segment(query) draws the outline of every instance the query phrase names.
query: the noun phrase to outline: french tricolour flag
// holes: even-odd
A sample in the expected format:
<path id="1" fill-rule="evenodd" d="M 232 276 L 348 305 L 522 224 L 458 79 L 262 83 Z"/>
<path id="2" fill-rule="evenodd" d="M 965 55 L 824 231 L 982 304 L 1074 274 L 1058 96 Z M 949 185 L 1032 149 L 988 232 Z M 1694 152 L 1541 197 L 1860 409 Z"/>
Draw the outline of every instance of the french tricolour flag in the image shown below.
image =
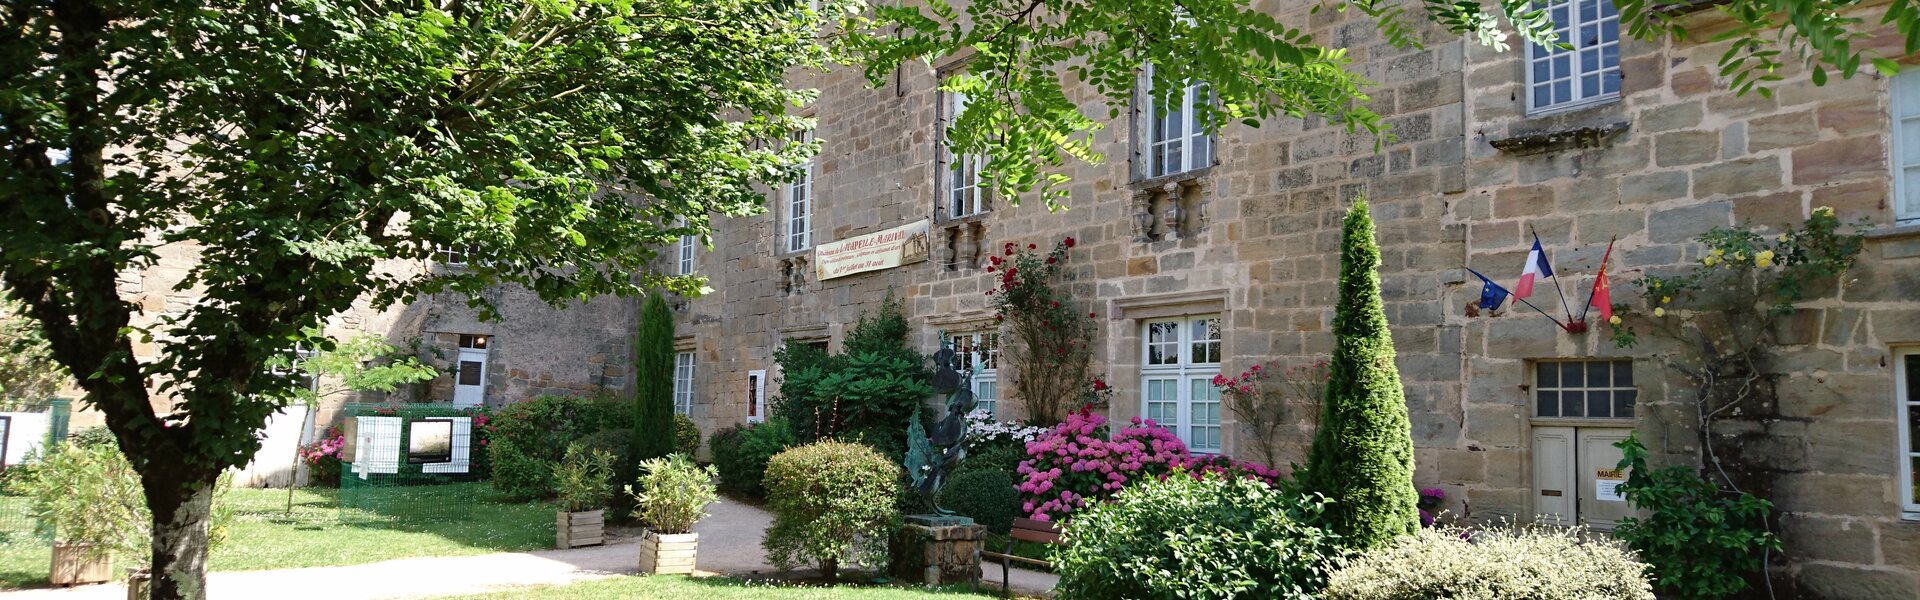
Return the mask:
<path id="1" fill-rule="evenodd" d="M 1536 234 L 1534 243 L 1528 254 L 1523 272 L 1517 284 L 1513 290 L 1513 296 L 1522 299 L 1530 297 L 1536 279 L 1544 279 L 1553 277 L 1553 272 Z"/>

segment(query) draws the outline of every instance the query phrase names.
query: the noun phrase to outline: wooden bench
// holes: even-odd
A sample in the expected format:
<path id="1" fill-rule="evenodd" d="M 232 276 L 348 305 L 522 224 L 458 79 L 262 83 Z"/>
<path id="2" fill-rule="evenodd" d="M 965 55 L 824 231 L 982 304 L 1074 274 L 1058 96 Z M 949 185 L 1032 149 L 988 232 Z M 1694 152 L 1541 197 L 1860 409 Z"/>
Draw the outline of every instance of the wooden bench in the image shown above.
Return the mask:
<path id="1" fill-rule="evenodd" d="M 1064 543 L 1057 523 L 1049 521 L 1042 521 L 1024 518 L 1015 518 L 1012 524 L 1005 553 L 982 552 L 983 556 L 999 559 L 1002 563 L 1003 571 L 1003 593 L 1010 592 L 1010 564 L 1015 561 L 1042 566 L 1051 566 L 1048 561 L 1017 556 L 1013 555 L 1013 547 L 1016 541 L 1024 541 L 1056 546 Z"/>

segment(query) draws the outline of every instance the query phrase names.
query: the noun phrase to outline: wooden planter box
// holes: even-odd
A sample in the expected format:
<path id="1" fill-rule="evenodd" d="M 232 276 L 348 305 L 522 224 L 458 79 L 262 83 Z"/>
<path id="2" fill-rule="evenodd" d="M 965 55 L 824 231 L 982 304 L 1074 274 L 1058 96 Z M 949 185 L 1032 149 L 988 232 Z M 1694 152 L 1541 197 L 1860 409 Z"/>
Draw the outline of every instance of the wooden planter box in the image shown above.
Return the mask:
<path id="1" fill-rule="evenodd" d="M 698 533 L 674 534 L 658 534 L 647 530 L 640 544 L 639 569 L 642 574 L 692 574 L 695 565 L 698 542 Z"/>
<path id="2" fill-rule="evenodd" d="M 63 543 L 57 542 L 53 545 L 49 578 L 51 584 L 57 586 L 66 586 L 108 582 L 111 577 L 111 557 L 106 555 L 89 561 L 86 556 L 86 551 L 93 545 L 84 543 Z"/>
<path id="3" fill-rule="evenodd" d="M 604 543 L 604 510 L 599 510 L 578 512 L 568 512 L 562 511 L 556 513 L 556 546 L 561 549 L 598 545 Z"/>
<path id="4" fill-rule="evenodd" d="M 127 581 L 127 600 L 148 600 L 149 596 L 150 572 L 145 569 L 129 569 Z"/>

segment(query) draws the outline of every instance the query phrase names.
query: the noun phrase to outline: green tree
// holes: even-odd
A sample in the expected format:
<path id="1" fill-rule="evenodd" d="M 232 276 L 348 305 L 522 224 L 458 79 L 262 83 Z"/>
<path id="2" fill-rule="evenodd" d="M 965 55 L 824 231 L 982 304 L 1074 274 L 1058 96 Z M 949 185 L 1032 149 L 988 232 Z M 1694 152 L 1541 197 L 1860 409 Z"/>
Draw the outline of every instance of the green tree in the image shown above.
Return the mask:
<path id="1" fill-rule="evenodd" d="M 1380 293 L 1380 254 L 1366 200 L 1359 197 L 1345 219 L 1338 293 L 1332 327 L 1335 343 L 1320 424 L 1311 447 L 1304 481 L 1309 489 L 1323 494 L 1334 502 L 1327 512 L 1334 529 L 1350 547 L 1364 549 L 1392 542 L 1396 536 L 1413 533 L 1419 526 L 1416 491 L 1412 479 L 1414 464 L 1410 421 L 1399 376 L 1394 362 L 1395 352 Z"/>
<path id="2" fill-rule="evenodd" d="M 1056 210 L 1066 198 L 1068 177 L 1055 169 L 1070 160 L 1099 162 L 1096 115 L 1113 120 L 1131 109 L 1141 77 L 1151 79 L 1153 90 L 1184 91 L 1189 82 L 1203 82 L 1216 101 L 1197 105 L 1195 117 L 1209 133 L 1236 121 L 1256 126 L 1269 118 L 1319 116 L 1382 141 L 1389 132 L 1369 105 L 1371 85 L 1344 49 L 1309 35 L 1305 16 L 1287 22 L 1267 12 L 1273 4 L 1241 0 L 972 0 L 959 7 L 945 0 L 877 5 L 873 16 L 847 15 L 841 20 L 854 49 L 863 59 L 869 79 L 880 85 L 906 62 L 970 53 L 964 65 L 944 74 L 941 89 L 965 94 L 969 101 L 949 134 L 955 152 L 987 156 L 983 174 L 1010 204 L 1033 192 Z M 1825 84 L 1829 71 L 1852 78 L 1866 61 L 1883 74 L 1898 71 L 1897 58 L 1920 51 L 1920 3 L 1896 1 L 1877 11 L 1904 36 L 1904 55 L 1868 43 L 1877 26 L 1849 13 L 1867 3 L 1857 0 L 1732 0 L 1692 5 L 1664 0 L 1614 0 L 1624 35 L 1650 41 L 1688 35 L 1677 19 L 1696 8 L 1724 13 L 1732 24 L 1709 41 L 1732 40 L 1717 66 L 1736 91 L 1769 94 L 1783 67 L 1806 66 L 1815 84 Z M 1442 31 L 1506 51 L 1516 37 L 1560 46 L 1548 14 L 1529 0 L 1498 0 L 1494 2 L 1336 0 L 1316 5 L 1311 11 L 1352 10 L 1372 17 L 1390 44 L 1401 48 L 1450 41 Z M 1086 86 L 1100 98 L 1098 103 L 1068 92 L 1069 86 Z"/>
<path id="3" fill-rule="evenodd" d="M 22 315 L 20 303 L 0 297 L 0 407 L 23 407 L 43 402 L 69 384 L 69 377 L 65 368 L 55 361 L 37 322 Z"/>
<path id="4" fill-rule="evenodd" d="M 787 179 L 816 145 L 762 145 L 810 125 L 786 112 L 813 94 L 783 86 L 787 73 L 825 62 L 814 17 L 795 0 L 638 0 L 379 2 L 196 0 L 144 3 L 62 0 L 0 3 L 0 273 L 5 289 L 41 326 L 55 360 L 72 372 L 139 472 L 153 520 L 153 598 L 202 598 L 212 485 L 223 470 L 249 462 L 266 416 L 297 398 L 291 381 L 267 373 L 270 358 L 331 345 L 304 332 L 363 300 L 381 309 L 431 293 L 461 294 L 485 317 L 498 317 L 486 292 L 501 284 L 523 286 L 555 305 L 658 288 L 693 294 L 701 283 L 648 270 L 655 248 L 708 231 L 709 215 L 761 211 L 760 183 Z M 135 321 L 137 307 L 117 291 L 116 276 L 154 266 L 163 250 L 195 256 L 180 289 L 195 289 L 201 301 L 152 323 Z M 421 264 L 441 248 L 464 249 L 472 258 L 464 268 L 386 268 Z M 135 341 L 152 341 L 158 359 L 136 360 Z"/>
<path id="5" fill-rule="evenodd" d="M 673 317 L 663 295 L 657 292 L 648 295 L 642 307 L 639 332 L 635 343 L 635 409 L 632 442 L 632 463 L 665 456 L 675 451 L 674 398 L 675 354 Z M 635 472 L 619 474 L 619 481 L 631 481 L 639 474 Z"/>

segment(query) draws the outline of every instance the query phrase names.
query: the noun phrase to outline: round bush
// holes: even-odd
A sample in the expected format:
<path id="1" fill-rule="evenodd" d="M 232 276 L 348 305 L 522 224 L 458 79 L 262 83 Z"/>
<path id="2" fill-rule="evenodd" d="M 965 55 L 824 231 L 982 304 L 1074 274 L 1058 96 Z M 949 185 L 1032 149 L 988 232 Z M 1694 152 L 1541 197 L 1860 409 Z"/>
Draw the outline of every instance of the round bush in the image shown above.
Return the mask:
<path id="1" fill-rule="evenodd" d="M 526 401 L 507 405 L 491 417 L 488 449 L 493 465 L 492 481 L 495 487 L 512 499 L 523 500 L 550 497 L 553 489 L 553 469 L 562 459 L 566 449 L 573 441 L 603 430 L 631 427 L 631 406 L 612 398 L 599 398 L 541 395 Z"/>
<path id="2" fill-rule="evenodd" d="M 1065 522 L 1066 546 L 1056 552 L 1054 564 L 1061 581 L 1055 591 L 1061 599 L 1150 598 L 1281 598 L 1302 600 L 1313 598 L 1325 579 L 1322 565 L 1339 551 L 1336 539 L 1321 523 L 1325 499 L 1276 489 L 1256 479 L 1209 474 L 1196 478 L 1175 473 L 1165 478 L 1136 480 L 1108 502 L 1087 506 Z"/>
<path id="3" fill-rule="evenodd" d="M 757 498 L 764 497 L 766 493 L 763 481 L 768 462 L 772 457 L 797 444 L 798 440 L 784 419 L 774 418 L 758 424 L 732 427 L 716 431 L 710 443 L 713 463 L 719 472 L 721 486 L 730 491 Z"/>
<path id="4" fill-rule="evenodd" d="M 675 447 L 677 452 L 691 458 L 695 456 L 700 446 L 701 434 L 697 424 L 687 415 L 675 413 L 674 421 L 675 433 Z"/>
<path id="5" fill-rule="evenodd" d="M 1613 543 L 1583 540 L 1581 531 L 1542 527 L 1518 527 L 1469 532 L 1455 528 L 1429 529 L 1345 561 L 1329 578 L 1322 597 L 1332 600 L 1474 599 L 1491 598 L 1519 600 L 1653 600 L 1646 567 Z"/>
<path id="6" fill-rule="evenodd" d="M 946 483 L 939 493 L 938 502 L 942 507 L 973 519 L 993 532 L 1004 534 L 1009 531 L 1018 508 L 1019 496 L 1011 477 L 1007 473 L 992 469 L 975 469 L 961 472 Z"/>
<path id="7" fill-rule="evenodd" d="M 834 577 L 841 565 L 881 566 L 886 554 L 887 535 L 896 516 L 895 502 L 900 490 L 901 468 L 867 446 L 834 441 L 824 441 L 794 448 L 774 456 L 767 465 L 764 480 L 775 521 L 762 540 L 770 561 L 786 570 L 803 565 L 817 566 L 828 578 Z"/>

